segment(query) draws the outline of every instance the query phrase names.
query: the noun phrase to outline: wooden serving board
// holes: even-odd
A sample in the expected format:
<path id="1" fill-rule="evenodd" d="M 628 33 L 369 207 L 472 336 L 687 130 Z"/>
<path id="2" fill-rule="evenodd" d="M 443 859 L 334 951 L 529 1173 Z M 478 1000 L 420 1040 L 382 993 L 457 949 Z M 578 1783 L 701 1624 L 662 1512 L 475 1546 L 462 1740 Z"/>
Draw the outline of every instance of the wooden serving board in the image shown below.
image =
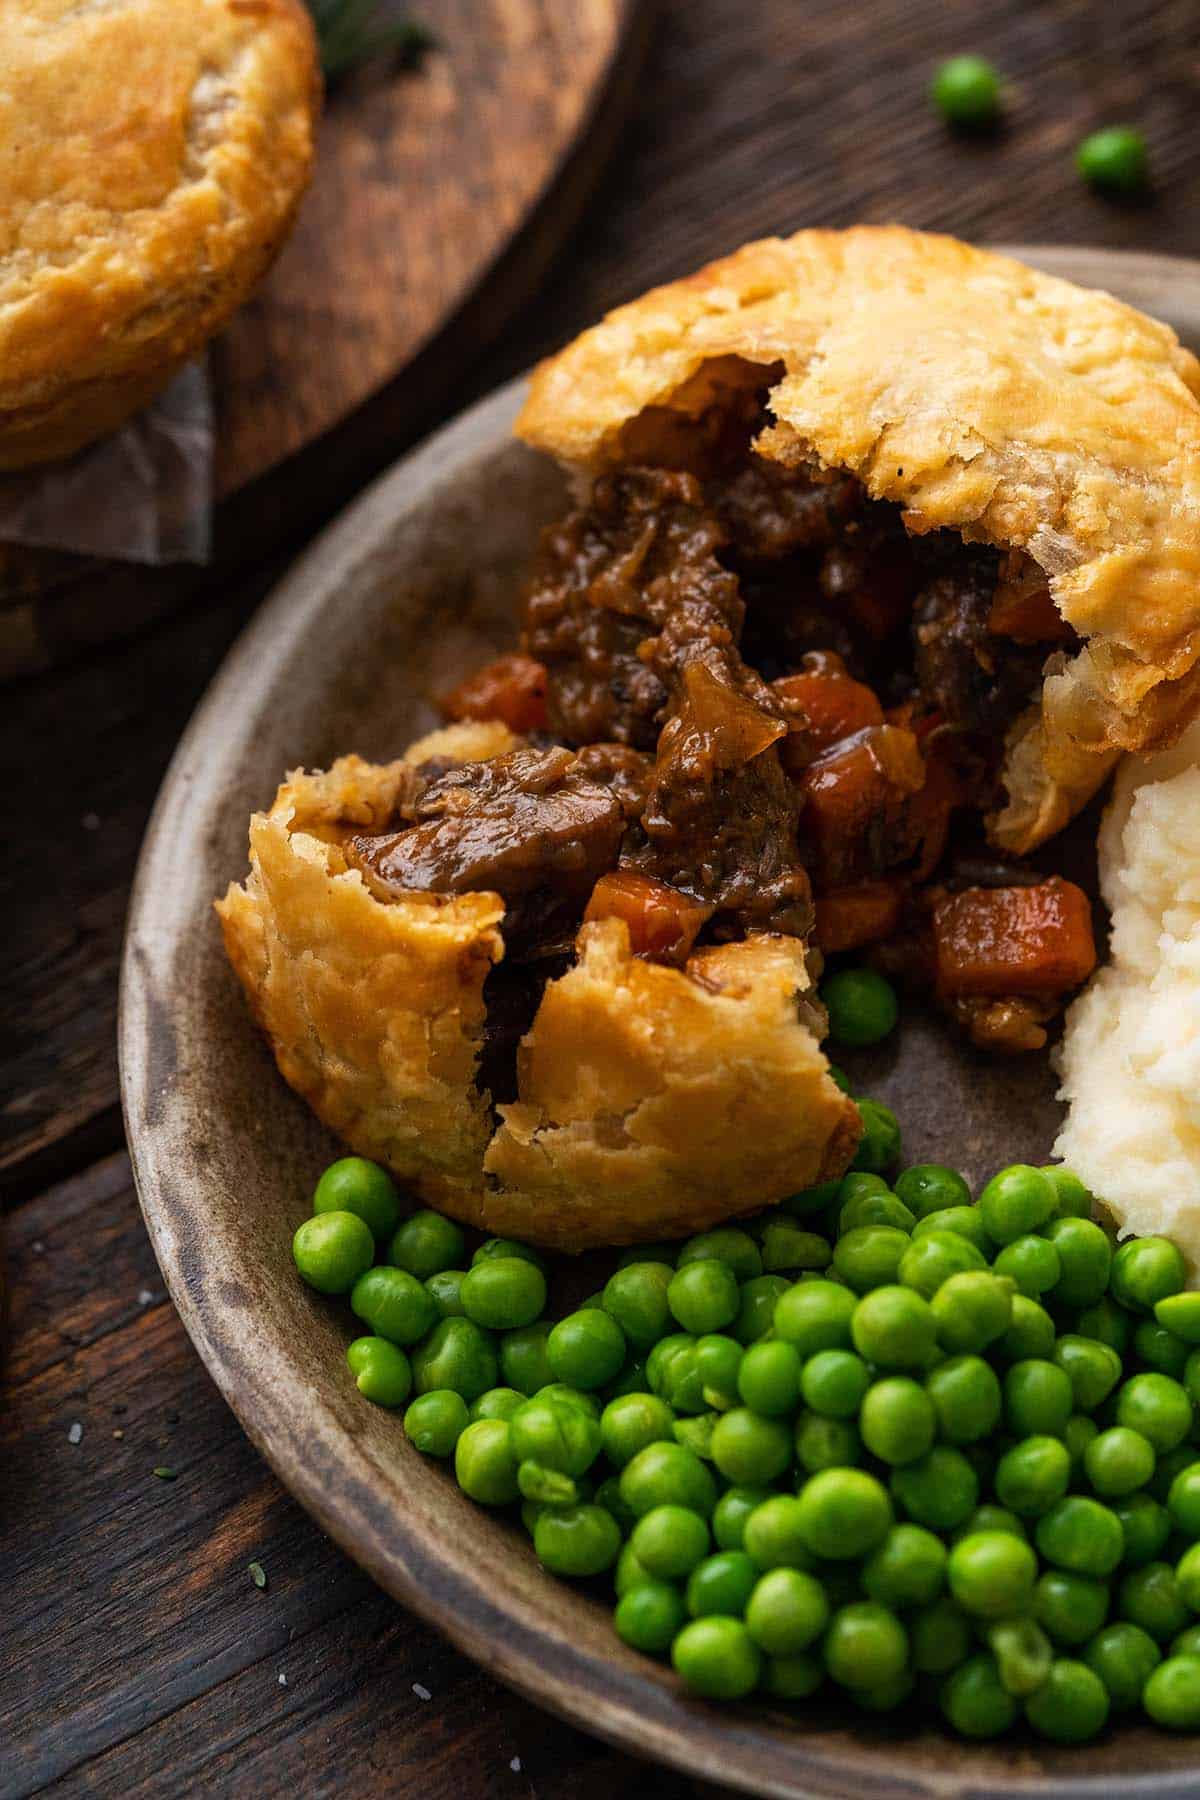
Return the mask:
<path id="1" fill-rule="evenodd" d="M 366 480 L 432 423 L 471 361 L 536 293 L 541 277 L 571 229 L 623 125 L 649 32 L 650 0 L 411 0 L 411 10 L 436 32 L 437 44 L 412 71 L 378 63 L 344 80 L 327 96 L 315 178 L 293 237 L 263 287 L 214 347 L 211 356 L 217 417 L 215 566 L 221 577 L 304 540 Z M 139 627 L 203 589 L 214 571 L 138 569 L 49 552 L 0 547 L 0 678 L 32 672 Z"/>

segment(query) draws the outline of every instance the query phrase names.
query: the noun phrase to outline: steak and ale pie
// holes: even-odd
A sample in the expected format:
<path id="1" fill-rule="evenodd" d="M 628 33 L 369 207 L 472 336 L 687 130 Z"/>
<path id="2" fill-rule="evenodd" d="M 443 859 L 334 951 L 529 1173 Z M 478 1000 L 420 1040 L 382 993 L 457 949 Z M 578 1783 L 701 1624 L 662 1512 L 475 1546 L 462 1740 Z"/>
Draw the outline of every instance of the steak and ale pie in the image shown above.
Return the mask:
<path id="1" fill-rule="evenodd" d="M 619 310 L 538 370 L 517 431 L 570 469 L 576 502 L 542 537 L 521 600 L 520 647 L 442 697 L 447 725 L 384 767 L 345 757 L 324 774 L 294 773 L 251 827 L 251 875 L 218 903 L 229 952 L 286 1078 L 355 1149 L 387 1164 L 435 1206 L 488 1229 L 571 1248 L 690 1232 L 842 1172 L 853 1156 L 860 1121 L 827 1071 L 815 984 L 827 954 L 853 951 L 924 986 L 974 1045 L 1009 1053 L 1041 1048 L 1048 1023 L 1095 965 L 1090 905 L 1078 887 L 1023 862 L 1097 791 L 1119 756 L 1170 744 L 1200 703 L 1200 367 L 1169 330 L 1115 301 L 945 238 L 869 227 L 759 243 Z"/>

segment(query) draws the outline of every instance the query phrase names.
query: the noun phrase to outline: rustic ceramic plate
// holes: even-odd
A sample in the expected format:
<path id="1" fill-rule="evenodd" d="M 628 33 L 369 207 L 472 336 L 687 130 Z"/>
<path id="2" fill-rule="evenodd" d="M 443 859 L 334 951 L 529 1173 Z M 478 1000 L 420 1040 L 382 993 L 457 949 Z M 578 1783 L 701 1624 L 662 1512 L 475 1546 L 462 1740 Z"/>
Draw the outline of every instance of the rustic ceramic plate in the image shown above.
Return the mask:
<path id="1" fill-rule="evenodd" d="M 344 1373 L 345 1322 L 295 1280 L 289 1241 L 334 1143 L 281 1082 L 253 1029 L 221 952 L 211 899 L 245 869 L 247 815 L 270 799 L 283 769 L 324 764 L 342 750 L 386 758 L 434 720 L 425 696 L 512 640 L 513 587 L 537 529 L 563 501 L 559 474 L 508 438 L 522 389 L 516 383 L 469 411 L 377 483 L 304 557 L 233 650 L 178 749 L 149 827 L 133 900 L 124 967 L 121 1042 L 124 1102 L 142 1208 L 167 1284 L 198 1351 L 253 1441 L 316 1520 L 386 1589 L 508 1682 L 587 1729 L 698 1775 L 756 1793 L 784 1796 L 985 1800 L 994 1795 L 1195 1797 L 1200 1767 L 1195 1744 L 1137 1730 L 1116 1732 L 1085 1752 L 1056 1751 L 1030 1743 L 973 1749 L 901 1720 L 842 1717 L 828 1701 L 794 1714 L 752 1705 L 721 1712 L 683 1697 L 670 1673 L 620 1646 L 602 1603 L 542 1574 L 523 1538 L 462 1498 L 443 1470 L 410 1450 L 396 1417 L 362 1402 Z M 1056 1126 L 1052 1079 L 1043 1059 L 982 1064 L 920 1016 L 907 1020 L 896 1044 L 853 1067 L 858 1085 L 895 1103 L 913 1156 L 949 1157 L 976 1175 L 1018 1157 L 1044 1161 Z M 1096 250 L 1029 252 L 1053 271 L 1118 291 L 1200 342 L 1200 265 Z M 1073 854 L 1088 856 L 1085 831 Z"/>

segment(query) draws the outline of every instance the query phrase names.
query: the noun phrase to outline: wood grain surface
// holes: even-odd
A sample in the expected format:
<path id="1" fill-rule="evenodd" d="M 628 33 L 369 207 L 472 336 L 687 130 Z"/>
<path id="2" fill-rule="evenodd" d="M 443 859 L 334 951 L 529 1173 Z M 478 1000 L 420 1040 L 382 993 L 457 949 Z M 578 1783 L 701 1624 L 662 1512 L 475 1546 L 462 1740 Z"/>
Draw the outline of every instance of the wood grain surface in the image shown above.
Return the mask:
<path id="1" fill-rule="evenodd" d="M 258 571 L 159 623 L 151 583 L 139 634 L 69 668 L 8 689 L 1 724 L 6 856 L 0 874 L 0 1145 L 16 1298 L 0 1506 L 0 1567 L 17 1570 L 0 1650 L 0 1793 L 274 1794 L 536 1796 L 541 1800 L 643 1791 L 676 1800 L 689 1784 L 630 1763 L 512 1698 L 373 1591 L 273 1484 L 225 1411 L 164 1301 L 123 1171 L 114 1050 L 115 978 L 124 908 L 138 843 L 157 783 L 194 702 L 272 573 Z M 442 390 L 446 415 L 619 301 L 758 232 L 889 217 L 989 240 L 1064 240 L 1187 253 L 1200 252 L 1200 15 L 1191 0 L 935 0 L 757 0 L 665 0 L 631 128 L 572 241 L 502 344 L 471 365 L 467 344 Z M 1010 78 L 1009 125 L 993 142 L 956 142 L 929 113 L 924 93 L 932 61 L 955 48 L 989 53 Z M 1071 146 L 1097 124 L 1130 119 L 1148 133 L 1156 187 L 1143 203 L 1115 207 L 1081 187 L 1071 167 Z M 325 497 L 308 495 L 287 523 L 290 537 L 310 534 L 339 493 L 343 470 L 330 470 Z M 351 473 L 387 462 L 406 442 L 402 420 L 364 448 Z M 243 1572 L 256 1557 L 271 1584 L 259 1595 Z M 174 1484 L 147 1474 L 158 1463 L 179 1465 Z M 137 1433 L 110 1409 L 130 1407 Z"/>

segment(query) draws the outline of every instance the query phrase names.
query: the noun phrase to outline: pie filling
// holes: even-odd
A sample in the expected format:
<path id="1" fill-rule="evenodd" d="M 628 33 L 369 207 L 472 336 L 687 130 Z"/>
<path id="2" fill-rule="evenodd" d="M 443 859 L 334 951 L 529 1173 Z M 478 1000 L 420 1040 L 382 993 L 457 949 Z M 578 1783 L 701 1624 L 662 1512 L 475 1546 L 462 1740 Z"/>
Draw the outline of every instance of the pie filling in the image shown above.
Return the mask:
<path id="1" fill-rule="evenodd" d="M 527 746 L 485 762 L 419 768 L 386 835 L 353 838 L 348 853 L 376 892 L 494 890 L 505 900 L 505 958 L 488 979 L 488 1031 L 479 1079 L 500 1102 L 515 1094 L 515 1045 L 530 1023 L 545 982 L 567 965 L 581 921 L 616 915 L 626 921 L 634 954 L 684 967 L 694 945 L 766 932 L 800 936 L 820 955 L 856 950 L 932 992 L 978 1044 L 1009 1051 L 1041 1047 L 1047 1022 L 1095 964 L 1089 902 L 1078 888 L 985 851 L 980 818 L 1000 804 L 1005 732 L 1037 695 L 1048 656 L 1078 646 L 1033 562 L 943 533 L 909 537 L 896 505 L 870 501 L 852 476 L 766 462 L 749 447 L 761 414 L 732 431 L 727 416 L 693 425 L 687 467 L 633 466 L 597 480 L 587 501 L 545 532 L 524 595 L 521 650 L 472 675 L 442 701 L 448 719 L 503 719 Z"/>

